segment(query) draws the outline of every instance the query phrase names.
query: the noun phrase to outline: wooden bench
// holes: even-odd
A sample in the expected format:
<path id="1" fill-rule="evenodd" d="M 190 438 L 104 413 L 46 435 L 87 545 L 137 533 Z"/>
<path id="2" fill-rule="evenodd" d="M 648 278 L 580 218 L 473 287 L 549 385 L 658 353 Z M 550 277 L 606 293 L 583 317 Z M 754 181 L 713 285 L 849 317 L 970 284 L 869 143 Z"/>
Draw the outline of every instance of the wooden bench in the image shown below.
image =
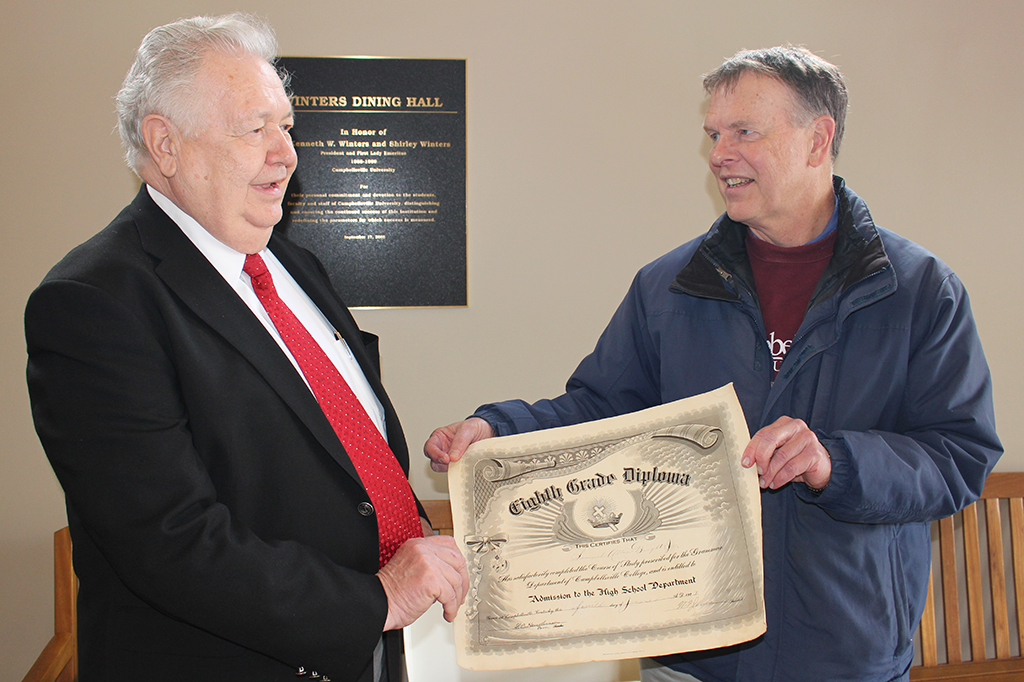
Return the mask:
<path id="1" fill-rule="evenodd" d="M 953 516 L 933 523 L 933 533 L 937 532 L 940 550 L 932 559 L 933 574 L 916 644 L 921 654 L 921 665 L 911 669 L 911 681 L 949 680 L 988 682 L 1022 682 L 1024 676 L 1024 543 L 1024 473 L 993 473 L 988 478 L 980 500 Z M 941 587 L 941 614 L 936 607 L 934 588 L 936 573 Z M 939 660 L 938 632 L 943 634 L 946 658 Z M 961 613 L 961 586 L 966 586 L 966 614 Z M 962 628 L 968 632 L 969 656 L 962 645 Z M 982 570 L 983 558 L 987 569 L 987 581 Z M 983 529 L 979 522 L 979 512 L 984 515 Z M 1009 547 L 1004 542 L 1004 533 L 1009 537 Z M 986 630 L 991 630 L 992 640 L 987 639 Z M 982 551 L 982 528 L 986 542 Z M 992 643 L 992 657 L 987 651 Z"/>

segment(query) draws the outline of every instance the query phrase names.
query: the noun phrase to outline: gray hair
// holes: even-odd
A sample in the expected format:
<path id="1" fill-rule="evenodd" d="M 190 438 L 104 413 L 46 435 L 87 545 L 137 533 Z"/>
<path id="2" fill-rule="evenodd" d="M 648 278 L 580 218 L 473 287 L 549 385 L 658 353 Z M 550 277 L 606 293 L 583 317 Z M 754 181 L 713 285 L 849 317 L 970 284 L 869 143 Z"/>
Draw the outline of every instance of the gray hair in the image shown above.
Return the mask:
<path id="1" fill-rule="evenodd" d="M 787 45 L 763 49 L 740 51 L 714 70 L 704 75 L 702 84 L 709 95 L 723 87 L 732 88 L 743 75 L 750 72 L 776 79 L 789 87 L 794 94 L 800 121 L 805 126 L 820 115 L 830 115 L 835 121 L 836 127 L 831 150 L 831 157 L 834 162 L 838 155 L 844 132 L 848 100 L 847 88 L 838 67 L 822 59 L 803 47 Z"/>
<path id="2" fill-rule="evenodd" d="M 278 45 L 273 29 L 260 18 L 245 13 L 235 13 L 217 17 L 200 16 L 181 20 L 153 29 L 144 37 L 116 99 L 118 126 L 128 165 L 137 173 L 150 157 L 140 127 L 146 116 L 156 113 L 165 116 L 189 135 L 194 135 L 198 126 L 202 107 L 193 105 L 189 90 L 209 51 L 260 57 L 273 66 L 277 57 Z M 282 83 L 287 86 L 287 78 L 282 76 Z"/>

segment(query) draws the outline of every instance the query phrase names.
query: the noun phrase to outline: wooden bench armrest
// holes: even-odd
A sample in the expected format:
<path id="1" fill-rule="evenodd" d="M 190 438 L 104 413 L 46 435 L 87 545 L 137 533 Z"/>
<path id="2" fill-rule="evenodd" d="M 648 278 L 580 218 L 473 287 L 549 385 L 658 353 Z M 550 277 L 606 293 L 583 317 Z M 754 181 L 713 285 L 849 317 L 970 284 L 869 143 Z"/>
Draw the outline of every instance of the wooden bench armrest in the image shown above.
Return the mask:
<path id="1" fill-rule="evenodd" d="M 23 680 L 23 682 L 56 682 L 71 660 L 75 648 L 72 636 L 68 633 L 55 633 L 47 644 Z"/>

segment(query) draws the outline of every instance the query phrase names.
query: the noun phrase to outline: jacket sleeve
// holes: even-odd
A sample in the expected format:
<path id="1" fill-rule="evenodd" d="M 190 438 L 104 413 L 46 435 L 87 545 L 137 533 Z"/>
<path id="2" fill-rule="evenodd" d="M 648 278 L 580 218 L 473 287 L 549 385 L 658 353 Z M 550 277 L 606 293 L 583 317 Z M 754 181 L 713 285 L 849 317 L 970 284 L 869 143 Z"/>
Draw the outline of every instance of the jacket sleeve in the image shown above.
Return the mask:
<path id="1" fill-rule="evenodd" d="M 256 536 L 221 500 L 203 455 L 197 449 L 182 384 L 189 380 L 176 372 L 176 349 L 159 331 L 153 312 L 129 307 L 113 292 L 77 281 L 51 279 L 34 292 L 27 306 L 28 378 L 34 419 L 41 440 L 73 511 L 89 539 L 128 590 L 158 612 L 291 665 L 351 675 L 367 665 L 386 618 L 387 600 L 377 576 L 339 565 L 322 552 L 297 540 Z M 233 471 L 239 485 L 252 484 L 253 471 Z M 211 372 L 227 375 L 228 368 L 212 367 Z M 269 511 L 280 501 L 266 499 Z"/>
<path id="2" fill-rule="evenodd" d="M 518 399 L 481 406 L 473 415 L 484 419 L 492 425 L 497 435 L 506 435 L 568 425 L 630 413 L 661 404 L 661 391 L 657 380 L 660 361 L 649 337 L 645 316 L 640 273 L 635 278 L 627 294 L 599 339 L 594 351 L 584 358 L 566 384 L 565 394 L 553 399 L 544 399 L 531 404 Z"/>
<path id="3" fill-rule="evenodd" d="M 988 475 L 1003 451 L 996 432 L 990 373 L 973 318 L 966 290 L 953 274 L 946 275 L 933 287 L 922 287 L 916 301 L 920 323 L 913 325 L 902 397 L 891 427 L 863 430 L 841 430 L 817 435 L 832 457 L 832 477 L 829 485 L 818 498 L 799 485 L 800 496 L 816 503 L 838 520 L 860 523 L 892 523 L 925 522 L 949 516 L 978 498 Z M 901 376 L 897 368 L 891 376 Z"/>

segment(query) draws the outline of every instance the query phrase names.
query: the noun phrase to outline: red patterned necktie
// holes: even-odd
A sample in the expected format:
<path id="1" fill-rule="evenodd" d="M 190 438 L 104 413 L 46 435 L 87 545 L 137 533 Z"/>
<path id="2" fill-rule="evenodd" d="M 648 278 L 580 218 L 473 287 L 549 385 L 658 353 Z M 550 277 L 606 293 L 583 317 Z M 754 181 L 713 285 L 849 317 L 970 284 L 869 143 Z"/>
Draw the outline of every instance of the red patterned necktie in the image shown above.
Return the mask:
<path id="1" fill-rule="evenodd" d="M 249 254 L 242 270 L 250 276 L 255 292 L 302 371 L 312 391 L 353 463 L 370 498 L 377 516 L 379 532 L 380 566 L 384 566 L 406 539 L 423 536 L 418 511 L 409 483 L 390 448 L 347 383 L 319 345 L 279 296 L 266 265 L 258 254 Z"/>

